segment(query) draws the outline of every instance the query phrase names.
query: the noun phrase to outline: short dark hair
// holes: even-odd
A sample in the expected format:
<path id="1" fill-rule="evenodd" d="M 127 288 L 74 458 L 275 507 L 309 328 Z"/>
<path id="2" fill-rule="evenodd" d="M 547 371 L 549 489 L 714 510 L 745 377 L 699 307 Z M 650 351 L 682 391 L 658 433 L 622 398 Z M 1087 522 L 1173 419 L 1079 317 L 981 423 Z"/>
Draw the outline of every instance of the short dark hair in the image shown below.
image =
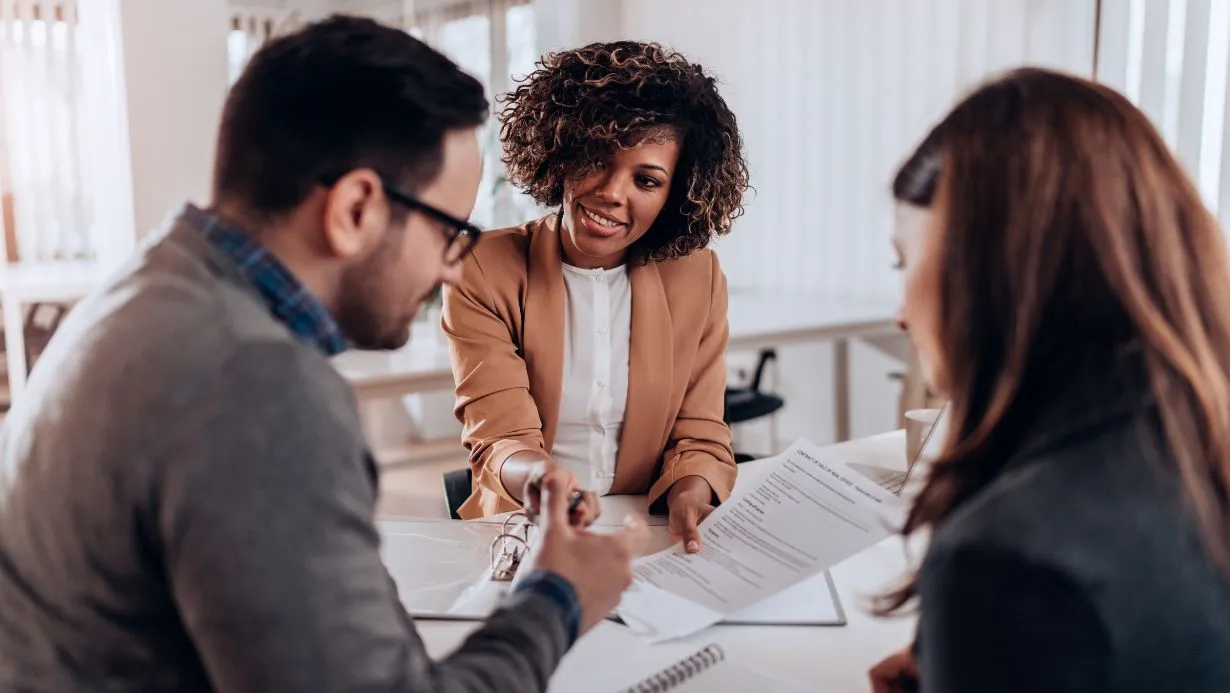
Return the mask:
<path id="1" fill-rule="evenodd" d="M 511 94 L 501 98 L 505 105 L 501 113 L 504 154 L 509 180 L 545 207 L 562 204 L 565 180 L 604 163 L 617 148 L 632 146 L 661 129 L 673 130 L 680 136 L 680 157 L 667 202 L 649 231 L 633 248 L 640 259 L 664 260 L 681 257 L 707 245 L 713 236 L 728 233 L 734 219 L 743 212 L 742 198 L 750 183 L 736 119 L 718 91 L 715 80 L 682 55 L 654 43 L 619 41 L 548 54 Z"/>
<path id="2" fill-rule="evenodd" d="M 224 108 L 217 147 L 213 186 L 214 198 L 234 199 L 255 214 L 270 216 L 291 211 L 321 182 L 359 168 L 371 168 L 392 183 L 413 191 L 439 174 L 443 136 L 450 130 L 479 126 L 486 118 L 489 106 L 480 83 L 439 52 L 406 33 L 368 19 L 336 15 L 269 42 L 256 53 L 231 90 Z"/>

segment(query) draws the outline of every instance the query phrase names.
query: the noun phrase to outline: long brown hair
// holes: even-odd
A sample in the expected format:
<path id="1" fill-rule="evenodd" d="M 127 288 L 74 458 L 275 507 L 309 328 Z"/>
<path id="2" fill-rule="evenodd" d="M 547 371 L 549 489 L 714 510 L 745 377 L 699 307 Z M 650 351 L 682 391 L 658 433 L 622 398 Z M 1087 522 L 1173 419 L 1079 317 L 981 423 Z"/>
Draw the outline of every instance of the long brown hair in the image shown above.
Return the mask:
<path id="1" fill-rule="evenodd" d="M 1213 557 L 1230 572 L 1230 269 L 1221 232 L 1194 187 L 1145 115 L 1120 94 L 1093 82 L 1041 69 L 1022 69 L 987 83 L 966 98 L 936 127 L 899 173 L 893 189 L 900 200 L 935 208 L 944 249 L 940 273 L 941 342 L 951 410 L 948 439 L 908 516 L 903 534 L 936 526 L 995 477 L 1021 443 L 1041 400 L 1084 367 L 1133 344 L 1156 402 L 1167 448 Z M 915 578 L 880 603 L 882 614 L 898 610 L 916 595 Z"/>

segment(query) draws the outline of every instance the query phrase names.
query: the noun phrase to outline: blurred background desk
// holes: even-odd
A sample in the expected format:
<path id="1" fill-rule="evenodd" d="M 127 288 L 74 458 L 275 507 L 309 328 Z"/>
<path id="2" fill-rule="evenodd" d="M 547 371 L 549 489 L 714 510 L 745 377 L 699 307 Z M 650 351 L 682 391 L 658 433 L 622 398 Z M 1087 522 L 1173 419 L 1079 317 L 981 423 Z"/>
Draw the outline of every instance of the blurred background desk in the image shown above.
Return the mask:
<path id="1" fill-rule="evenodd" d="M 26 312 L 41 304 L 50 304 L 65 310 L 103 283 L 111 267 L 92 261 L 31 262 L 11 264 L 0 264 L 0 310 L 3 314 L 5 361 L 10 401 L 14 401 L 24 389 L 30 363 L 28 348 L 35 345 L 27 328 L 34 327 L 29 320 L 35 316 Z M 47 329 L 48 334 L 54 330 L 54 324 Z"/>
<path id="2" fill-rule="evenodd" d="M 828 341 L 834 344 L 835 420 L 836 441 L 850 438 L 850 379 L 849 342 L 853 339 L 891 334 L 897 331 L 893 308 L 888 305 L 793 292 L 731 292 L 729 313 L 730 333 L 728 350 L 755 350 L 795 343 Z M 453 384 L 446 344 L 435 324 L 420 322 L 409 345 L 400 350 L 388 353 L 348 352 L 335 357 L 334 364 L 353 386 L 361 406 L 376 400 L 400 397 L 412 394 L 452 389 Z"/>
<path id="3" fill-rule="evenodd" d="M 346 352 L 333 359 L 337 369 L 352 385 L 377 455 L 386 464 L 434 458 L 459 450 L 447 395 L 453 386 L 447 344 L 438 327 L 438 311 L 430 311 L 428 319 L 416 323 L 411 343 L 394 352 Z M 833 438 L 838 441 L 850 438 L 851 382 L 849 347 L 851 340 L 895 334 L 894 307 L 878 303 L 789 291 L 734 291 L 730 294 L 729 311 L 730 335 L 728 349 L 733 352 L 760 350 L 807 342 L 830 342 L 833 346 Z M 103 283 L 110 268 L 92 260 L 14 264 L 0 267 L 0 308 L 3 312 L 5 358 L 11 402 L 23 392 L 32 358 L 31 346 L 39 346 L 45 329 L 35 326 L 33 308 L 46 303 L 65 310 Z M 421 419 L 444 421 L 449 427 L 443 435 L 413 428 L 402 402 L 389 402 L 414 394 L 443 393 L 422 406 Z M 439 428 L 426 424 L 423 429 Z"/>

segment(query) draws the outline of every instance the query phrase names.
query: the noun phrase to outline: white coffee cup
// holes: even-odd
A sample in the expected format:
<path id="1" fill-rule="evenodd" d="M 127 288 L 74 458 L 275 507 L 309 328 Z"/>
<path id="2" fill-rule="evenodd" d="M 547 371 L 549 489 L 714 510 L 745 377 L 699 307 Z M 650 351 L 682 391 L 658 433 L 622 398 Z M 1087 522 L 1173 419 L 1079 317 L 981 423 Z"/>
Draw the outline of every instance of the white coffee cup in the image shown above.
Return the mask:
<path id="1" fill-rule="evenodd" d="M 907 465 L 911 465 L 916 462 L 924 442 L 939 416 L 941 409 L 916 409 L 905 412 L 906 450 Z"/>

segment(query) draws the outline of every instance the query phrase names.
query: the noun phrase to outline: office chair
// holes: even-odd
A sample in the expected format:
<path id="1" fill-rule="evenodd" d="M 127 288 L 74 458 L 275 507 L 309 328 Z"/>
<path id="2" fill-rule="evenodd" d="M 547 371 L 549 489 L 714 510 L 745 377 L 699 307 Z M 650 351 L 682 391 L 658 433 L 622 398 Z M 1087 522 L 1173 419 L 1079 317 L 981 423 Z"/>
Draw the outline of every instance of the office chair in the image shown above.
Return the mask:
<path id="1" fill-rule="evenodd" d="M 472 477 L 473 473 L 470 467 L 447 472 L 443 476 L 443 485 L 447 511 L 451 519 L 461 520 L 458 511 L 462 504 L 468 499 L 472 492 Z"/>
<path id="2" fill-rule="evenodd" d="M 761 350 L 752 379 L 747 388 L 726 388 L 724 419 L 728 425 L 742 423 L 773 415 L 784 406 L 784 401 L 780 396 L 760 391 L 764 370 L 768 361 L 775 361 L 777 357 L 774 349 Z M 741 452 L 735 452 L 735 463 L 741 463 L 753 460 L 756 456 Z M 776 439 L 776 425 L 772 437 Z M 777 441 L 773 439 L 772 444 L 776 445 Z"/>

